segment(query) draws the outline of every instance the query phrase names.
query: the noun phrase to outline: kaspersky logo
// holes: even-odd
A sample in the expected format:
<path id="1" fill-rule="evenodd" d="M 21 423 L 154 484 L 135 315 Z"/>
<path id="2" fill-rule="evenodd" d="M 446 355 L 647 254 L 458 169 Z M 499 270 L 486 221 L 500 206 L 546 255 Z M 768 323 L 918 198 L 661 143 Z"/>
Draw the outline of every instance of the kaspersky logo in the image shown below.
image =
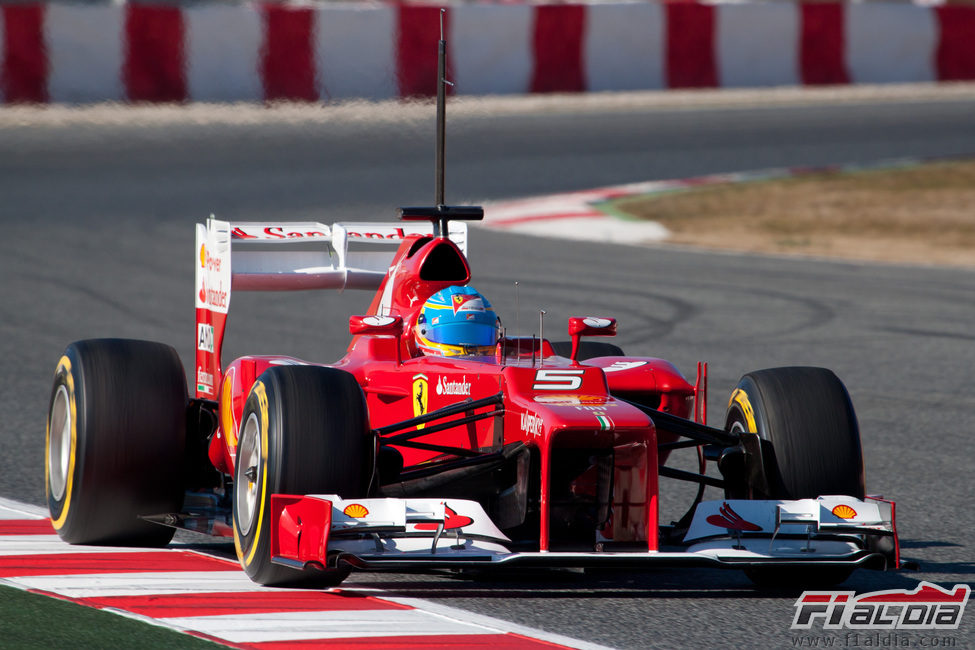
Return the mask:
<path id="1" fill-rule="evenodd" d="M 805 591 L 794 604 L 796 611 L 791 629 L 808 629 L 819 623 L 823 629 L 845 629 L 864 630 L 889 629 L 914 630 L 955 629 L 959 627 L 970 592 L 968 584 L 957 584 L 950 590 L 928 582 L 921 582 L 914 591 L 900 590 L 890 590 L 866 593 L 858 596 L 851 591 Z"/>

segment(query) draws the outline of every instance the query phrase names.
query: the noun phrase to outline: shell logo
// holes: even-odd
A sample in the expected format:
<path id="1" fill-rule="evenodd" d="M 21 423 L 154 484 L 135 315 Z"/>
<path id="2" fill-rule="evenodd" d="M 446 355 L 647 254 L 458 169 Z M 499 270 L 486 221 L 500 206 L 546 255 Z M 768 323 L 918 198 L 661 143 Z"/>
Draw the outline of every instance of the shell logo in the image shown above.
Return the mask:
<path id="1" fill-rule="evenodd" d="M 358 518 L 362 518 L 368 515 L 369 513 L 368 509 L 364 506 L 360 504 L 355 503 L 349 505 L 344 508 L 343 513 L 349 517 Z"/>
<path id="2" fill-rule="evenodd" d="M 201 245 L 200 251 L 200 255 L 201 267 L 205 267 L 206 265 L 206 249 L 205 245 Z"/>
<path id="3" fill-rule="evenodd" d="M 833 515 L 843 519 L 851 519 L 857 517 L 857 513 L 850 505 L 842 504 L 834 507 L 831 511 Z"/>

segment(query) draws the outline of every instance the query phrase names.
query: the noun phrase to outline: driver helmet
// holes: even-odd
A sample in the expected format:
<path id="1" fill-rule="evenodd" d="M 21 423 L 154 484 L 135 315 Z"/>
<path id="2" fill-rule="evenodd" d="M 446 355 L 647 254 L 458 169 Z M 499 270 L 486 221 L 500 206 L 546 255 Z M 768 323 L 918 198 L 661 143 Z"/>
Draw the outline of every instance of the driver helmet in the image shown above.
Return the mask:
<path id="1" fill-rule="evenodd" d="M 493 354 L 498 340 L 500 322 L 488 301 L 471 286 L 451 286 L 437 292 L 425 301 L 420 312 L 413 332 L 418 349 L 427 355 L 450 356 L 470 355 L 483 356 Z"/>

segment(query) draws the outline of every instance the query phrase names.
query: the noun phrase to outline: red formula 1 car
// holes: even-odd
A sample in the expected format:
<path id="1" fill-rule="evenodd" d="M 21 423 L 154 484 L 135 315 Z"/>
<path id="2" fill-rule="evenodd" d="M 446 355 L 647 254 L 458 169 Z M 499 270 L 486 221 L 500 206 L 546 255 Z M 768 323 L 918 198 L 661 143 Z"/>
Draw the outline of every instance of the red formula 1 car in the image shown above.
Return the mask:
<path id="1" fill-rule="evenodd" d="M 585 339 L 616 334 L 616 320 L 605 316 L 569 318 L 566 341 L 506 336 L 496 327 L 488 301 L 471 289 L 464 220 L 480 218 L 480 208 L 403 208 L 401 222 L 388 224 L 228 223 L 212 219 L 197 229 L 195 397 L 188 398 L 183 367 L 172 347 L 129 340 L 93 340 L 71 343 L 58 364 L 50 405 L 46 453 L 46 483 L 52 522 L 63 539 L 73 543 L 165 545 L 179 526 L 233 539 L 244 571 L 259 584 L 337 584 L 353 569 L 410 570 L 522 567 L 637 567 L 703 565 L 744 569 L 757 582 L 836 582 L 857 567 L 899 567 L 893 502 L 865 497 L 858 426 L 846 389 L 832 371 L 801 366 L 746 373 L 733 390 L 722 428 L 705 425 L 706 368 L 692 385 L 667 360 L 624 356 L 616 346 Z M 281 356 L 246 356 L 222 365 L 221 349 L 232 290 L 344 289 L 377 289 L 367 314 L 350 317 L 351 343 L 344 358 L 328 366 Z M 687 515 L 671 526 L 657 520 L 662 478 L 692 481 L 702 486 Z M 702 468 L 698 474 L 666 466 L 671 451 L 696 446 Z M 445 332 L 462 332 L 473 322 L 480 329 L 472 339 L 451 341 Z M 705 484 L 724 489 L 725 499 L 701 501 Z"/>
<path id="2" fill-rule="evenodd" d="M 706 425 L 706 365 L 692 386 L 673 365 L 661 359 L 625 356 L 616 346 L 583 339 L 616 334 L 616 320 L 602 316 L 570 318 L 563 342 L 505 336 L 487 300 L 471 288 L 464 221 L 483 217 L 481 208 L 444 206 L 443 175 L 446 45 L 441 39 L 438 54 L 438 138 L 436 208 L 402 208 L 402 222 L 389 224 L 231 223 L 211 219 L 197 229 L 195 398 L 188 398 L 182 363 L 169 345 L 129 340 L 88 340 L 70 344 L 57 365 L 47 427 L 46 488 L 53 526 L 65 541 L 82 544 L 167 545 L 178 527 L 233 539 L 241 564 L 251 579 L 264 584 L 337 584 L 354 569 L 411 571 L 437 569 L 497 570 L 506 567 L 651 567 L 659 565 L 704 565 L 744 569 L 756 582 L 829 583 L 843 580 L 855 567 L 896 568 L 900 565 L 892 502 L 865 496 L 858 425 L 847 391 L 833 372 L 819 368 L 777 368 L 745 374 L 732 392 L 722 429 Z M 281 356 L 245 356 L 224 367 L 221 351 L 232 290 L 348 289 L 377 289 L 367 314 L 350 317 L 351 343 L 344 358 L 329 366 Z M 659 523 L 660 477 L 696 482 L 701 487 L 687 514 L 672 526 Z M 700 464 L 697 474 L 666 466 L 672 450 L 696 447 Z M 724 489 L 724 500 L 702 501 L 707 485 Z"/>

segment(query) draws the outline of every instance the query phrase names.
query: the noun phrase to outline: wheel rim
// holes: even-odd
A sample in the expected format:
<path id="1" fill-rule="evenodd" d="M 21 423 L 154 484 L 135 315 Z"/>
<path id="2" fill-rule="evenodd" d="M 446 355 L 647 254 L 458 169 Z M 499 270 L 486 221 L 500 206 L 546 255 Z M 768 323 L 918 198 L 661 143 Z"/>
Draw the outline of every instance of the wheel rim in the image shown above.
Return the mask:
<path id="1" fill-rule="evenodd" d="M 731 433 L 735 433 L 740 434 L 748 432 L 743 423 L 739 420 L 735 420 L 730 426 L 729 430 Z"/>
<path id="2" fill-rule="evenodd" d="M 241 534 L 246 536 L 250 533 L 253 523 L 255 514 L 259 506 L 261 463 L 261 439 L 257 415 L 252 413 L 246 422 L 239 440 L 235 487 L 235 507 L 238 526 Z"/>
<path id="3" fill-rule="evenodd" d="M 61 385 L 56 392 L 51 410 L 50 419 L 48 458 L 48 467 L 49 485 L 52 496 L 56 501 L 60 501 L 64 496 L 70 465 L 72 438 L 71 434 L 72 426 L 69 394 L 65 386 Z"/>

